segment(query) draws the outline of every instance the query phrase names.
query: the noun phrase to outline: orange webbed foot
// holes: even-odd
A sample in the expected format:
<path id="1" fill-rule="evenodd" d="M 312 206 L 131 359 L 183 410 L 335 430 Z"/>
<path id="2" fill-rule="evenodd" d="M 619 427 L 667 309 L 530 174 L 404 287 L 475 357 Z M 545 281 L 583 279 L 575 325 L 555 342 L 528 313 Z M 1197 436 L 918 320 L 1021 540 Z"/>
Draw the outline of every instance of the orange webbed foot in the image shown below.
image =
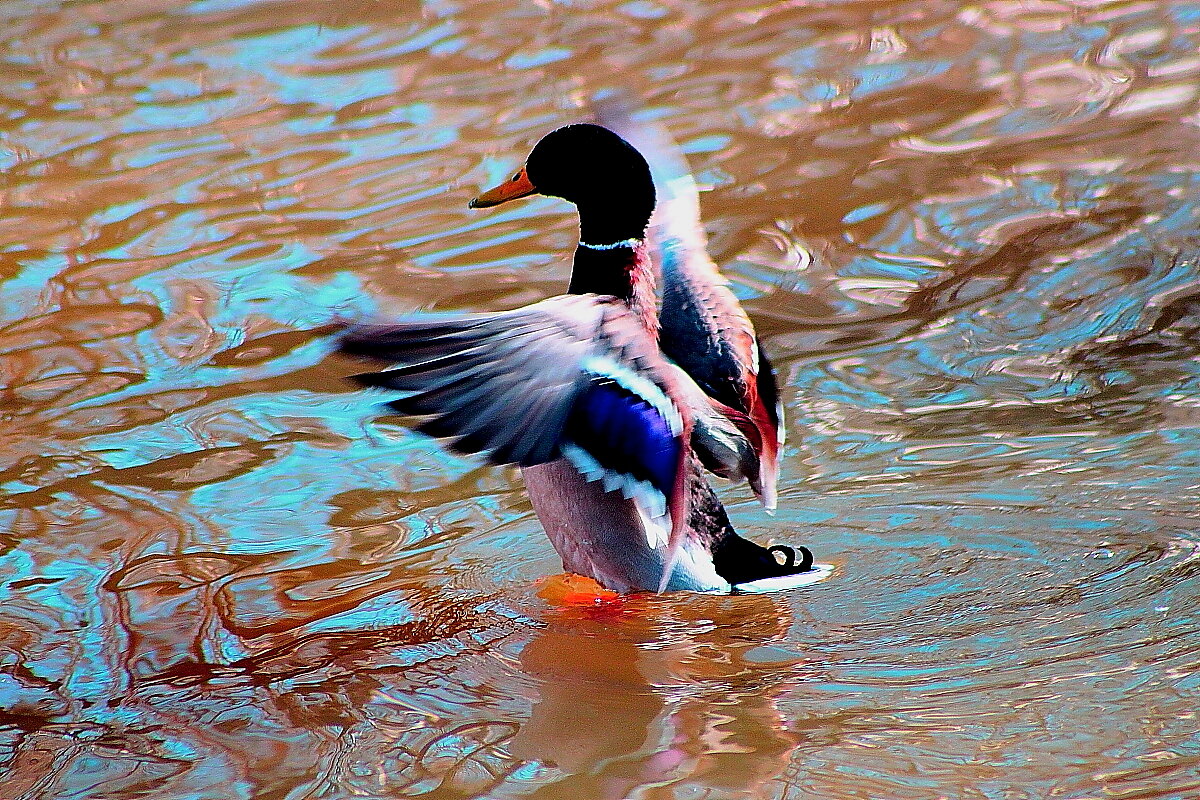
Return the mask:
<path id="1" fill-rule="evenodd" d="M 537 595 L 551 604 L 565 606 L 610 607 L 620 603 L 621 594 L 605 588 L 592 578 L 572 573 L 564 573 L 542 578 L 537 581 L 538 588 Z"/>

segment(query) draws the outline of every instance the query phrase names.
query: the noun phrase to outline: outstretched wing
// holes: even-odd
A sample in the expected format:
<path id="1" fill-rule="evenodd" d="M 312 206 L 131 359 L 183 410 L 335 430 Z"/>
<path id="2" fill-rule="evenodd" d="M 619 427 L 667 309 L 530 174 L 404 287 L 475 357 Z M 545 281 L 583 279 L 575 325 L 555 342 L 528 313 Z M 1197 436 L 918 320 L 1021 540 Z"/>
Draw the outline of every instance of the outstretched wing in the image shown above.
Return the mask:
<path id="1" fill-rule="evenodd" d="M 429 417 L 415 426 L 417 430 L 435 437 L 454 437 L 452 448 L 463 453 L 485 452 L 491 461 L 531 466 L 559 457 L 558 445 L 580 382 L 578 366 L 589 346 L 550 314 L 508 312 L 500 314 L 430 314 L 387 325 L 362 325 L 351 330 L 340 341 L 342 351 L 395 363 L 395 369 L 355 376 L 360 383 L 409 393 L 387 404 L 400 414 Z"/>
<path id="2" fill-rule="evenodd" d="M 493 462 L 531 466 L 564 457 L 587 478 L 636 501 L 651 529 L 660 531 L 664 540 L 674 544 L 687 516 L 685 484 L 690 415 L 672 399 L 674 382 L 656 346 L 626 305 L 590 294 L 554 298 L 513 311 L 490 314 L 425 314 L 392 324 L 358 326 L 343 336 L 340 345 L 344 352 L 393 363 L 393 369 L 356 376 L 361 383 L 407 393 L 388 404 L 402 414 L 425 417 L 415 428 L 432 436 L 453 438 L 453 450 L 482 453 Z"/>

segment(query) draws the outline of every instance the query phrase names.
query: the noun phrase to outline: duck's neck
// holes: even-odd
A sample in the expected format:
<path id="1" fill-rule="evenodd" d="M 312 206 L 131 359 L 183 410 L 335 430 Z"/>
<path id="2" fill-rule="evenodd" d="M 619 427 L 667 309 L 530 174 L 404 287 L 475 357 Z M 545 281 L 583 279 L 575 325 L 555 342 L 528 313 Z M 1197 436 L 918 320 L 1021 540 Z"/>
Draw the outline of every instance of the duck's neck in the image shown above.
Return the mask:
<path id="1" fill-rule="evenodd" d="M 643 237 L 636 237 L 608 242 L 591 242 L 581 237 L 574 259 L 573 270 L 568 292 L 572 294 L 594 293 L 614 296 L 625 301 L 640 318 L 648 333 L 657 339 L 658 331 L 657 299 L 654 273 L 648 249 Z"/>

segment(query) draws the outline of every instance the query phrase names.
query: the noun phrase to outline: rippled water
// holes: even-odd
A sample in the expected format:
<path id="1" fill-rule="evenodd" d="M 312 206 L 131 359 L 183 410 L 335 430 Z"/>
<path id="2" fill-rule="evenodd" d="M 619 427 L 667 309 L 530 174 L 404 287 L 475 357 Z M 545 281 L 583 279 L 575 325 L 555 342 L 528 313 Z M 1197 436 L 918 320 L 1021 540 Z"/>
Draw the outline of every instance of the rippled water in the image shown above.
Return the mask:
<path id="1" fill-rule="evenodd" d="M 563 798 L 1189 798 L 1200 795 L 1200 513 L 1200 4 L 1192 2 L 624 2 L 199 2 L 6 0 L 0 17 L 0 798 L 558 797 Z M 591 612 L 547 606 L 534 581 L 560 568 L 513 473 L 451 456 L 388 420 L 341 379 L 354 367 L 330 356 L 326 324 L 339 317 L 427 308 L 506 308 L 562 291 L 576 222 L 567 205 L 546 199 L 472 213 L 466 199 L 507 172 L 547 129 L 583 117 L 593 96 L 615 86 L 633 87 L 684 146 L 700 182 L 714 256 L 735 282 L 783 371 L 791 424 L 779 515 L 765 517 L 741 487 L 723 490 L 737 526 L 755 539 L 803 542 L 839 569 L 826 583 L 784 596 L 633 598 L 617 609 Z"/>

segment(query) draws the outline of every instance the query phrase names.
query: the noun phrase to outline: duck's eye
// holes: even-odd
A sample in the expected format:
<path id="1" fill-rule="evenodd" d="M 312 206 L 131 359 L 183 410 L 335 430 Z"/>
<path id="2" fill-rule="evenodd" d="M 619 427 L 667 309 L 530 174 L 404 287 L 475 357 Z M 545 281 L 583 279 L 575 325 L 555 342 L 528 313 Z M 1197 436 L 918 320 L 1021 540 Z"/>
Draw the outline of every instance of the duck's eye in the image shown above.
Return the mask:
<path id="1" fill-rule="evenodd" d="M 520 178 L 520 174 L 518 173 L 513 176 L 511 180 L 513 182 L 518 182 Z"/>

